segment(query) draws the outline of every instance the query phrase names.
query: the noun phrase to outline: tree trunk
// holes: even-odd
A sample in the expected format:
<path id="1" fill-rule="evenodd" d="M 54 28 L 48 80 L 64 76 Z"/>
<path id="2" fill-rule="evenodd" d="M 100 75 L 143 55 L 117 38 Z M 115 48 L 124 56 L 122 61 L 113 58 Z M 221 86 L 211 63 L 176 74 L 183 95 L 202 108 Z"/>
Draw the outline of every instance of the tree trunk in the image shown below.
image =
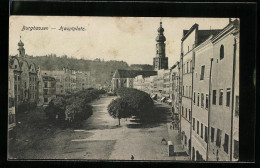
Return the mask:
<path id="1" fill-rule="evenodd" d="M 118 118 L 119 126 L 120 124 L 120 118 Z"/>

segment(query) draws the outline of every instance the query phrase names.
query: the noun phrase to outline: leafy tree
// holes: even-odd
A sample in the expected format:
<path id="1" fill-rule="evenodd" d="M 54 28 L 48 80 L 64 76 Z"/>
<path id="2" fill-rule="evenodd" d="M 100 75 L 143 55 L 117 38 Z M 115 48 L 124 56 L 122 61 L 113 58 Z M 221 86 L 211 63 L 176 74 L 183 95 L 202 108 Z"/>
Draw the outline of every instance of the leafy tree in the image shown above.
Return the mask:
<path id="1" fill-rule="evenodd" d="M 130 108 L 127 102 L 128 101 L 124 101 L 126 100 L 122 98 L 117 98 L 117 99 L 112 101 L 108 106 L 108 111 L 111 117 L 112 116 L 113 118 L 117 118 L 118 120 L 119 126 L 120 124 L 120 119 L 123 118 L 127 118 L 131 116 L 131 114 L 129 108 Z"/>

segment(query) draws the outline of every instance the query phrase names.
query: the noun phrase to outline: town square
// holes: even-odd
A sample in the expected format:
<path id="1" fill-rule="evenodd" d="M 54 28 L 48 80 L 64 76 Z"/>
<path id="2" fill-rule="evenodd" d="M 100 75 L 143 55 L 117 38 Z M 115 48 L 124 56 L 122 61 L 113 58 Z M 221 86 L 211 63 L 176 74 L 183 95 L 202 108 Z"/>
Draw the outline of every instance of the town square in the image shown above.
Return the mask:
<path id="1" fill-rule="evenodd" d="M 84 160 L 157 160 L 188 161 L 239 161 L 239 82 L 240 20 L 236 18 L 191 18 L 147 17 L 105 17 L 11 16 L 10 21 L 8 104 L 8 159 L 53 159 Z"/>

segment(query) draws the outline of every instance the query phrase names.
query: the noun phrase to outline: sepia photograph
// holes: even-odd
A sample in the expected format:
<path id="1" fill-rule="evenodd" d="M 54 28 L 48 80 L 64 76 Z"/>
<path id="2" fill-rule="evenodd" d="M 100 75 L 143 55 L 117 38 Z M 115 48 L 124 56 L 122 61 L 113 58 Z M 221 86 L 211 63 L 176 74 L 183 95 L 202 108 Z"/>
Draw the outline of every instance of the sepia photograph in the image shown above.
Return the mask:
<path id="1" fill-rule="evenodd" d="M 97 16 L 36 16 L 12 15 L 9 19 L 8 95 L 8 149 L 7 154 L 8 160 L 48 160 L 52 159 L 67 160 L 82 160 L 171 161 L 200 161 L 211 162 L 222 161 L 235 162 L 239 161 L 239 92 L 240 24 L 240 18 L 176 17 L 127 17 L 109 16 L 105 17 Z"/>

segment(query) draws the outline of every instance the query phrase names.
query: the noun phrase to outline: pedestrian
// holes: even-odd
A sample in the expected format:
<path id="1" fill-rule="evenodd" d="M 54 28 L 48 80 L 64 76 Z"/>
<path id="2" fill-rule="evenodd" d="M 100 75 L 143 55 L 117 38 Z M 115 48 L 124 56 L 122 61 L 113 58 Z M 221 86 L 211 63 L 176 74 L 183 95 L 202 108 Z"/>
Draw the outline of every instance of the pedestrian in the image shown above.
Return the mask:
<path id="1" fill-rule="evenodd" d="M 134 160 L 134 156 L 132 154 L 131 156 L 131 160 Z"/>

